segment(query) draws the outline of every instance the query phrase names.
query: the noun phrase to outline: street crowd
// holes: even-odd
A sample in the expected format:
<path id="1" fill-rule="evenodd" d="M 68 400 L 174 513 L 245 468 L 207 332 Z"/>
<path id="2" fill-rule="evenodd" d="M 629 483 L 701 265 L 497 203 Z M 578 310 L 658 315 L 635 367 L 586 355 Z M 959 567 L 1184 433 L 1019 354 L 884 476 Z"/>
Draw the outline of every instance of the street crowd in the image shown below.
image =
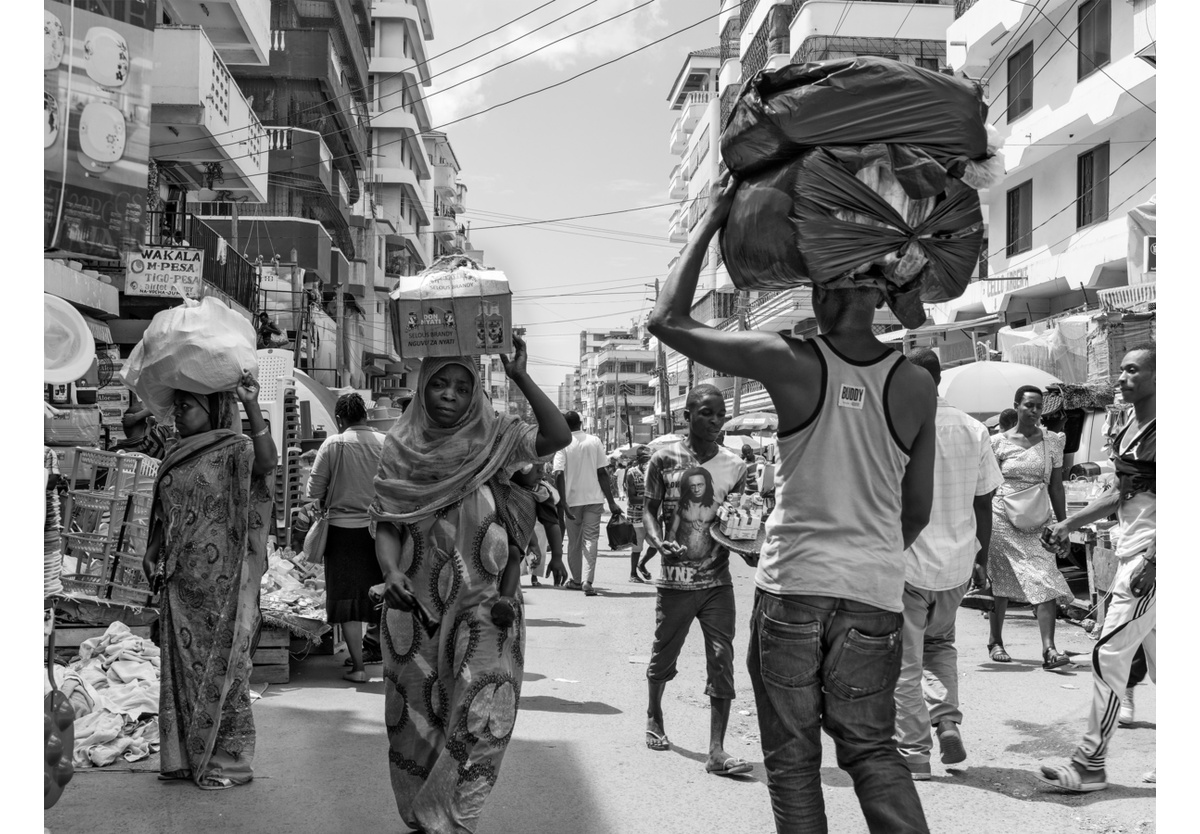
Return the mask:
<path id="1" fill-rule="evenodd" d="M 1009 600 L 1034 605 L 1047 671 L 1071 662 L 1054 644 L 1056 606 L 1071 595 L 1054 562 L 1074 531 L 1115 514 L 1118 568 L 1092 661 L 1092 702 L 1087 731 L 1066 763 L 1044 764 L 1038 777 L 1059 791 L 1088 792 L 1106 788 L 1105 760 L 1121 718 L 1132 719 L 1131 666 L 1155 673 L 1155 346 L 1132 348 L 1121 362 L 1120 391 L 1132 412 L 1111 434 L 1118 487 L 1072 516 L 1063 501 L 1062 436 L 1040 426 L 1042 391 L 1025 385 L 1014 394 L 1015 423 L 997 435 L 937 396 L 941 367 L 932 350 L 904 356 L 877 340 L 871 326 L 885 280 L 869 271 L 844 286 L 814 287 L 813 306 L 821 336 L 806 339 L 704 326 L 690 312 L 706 247 L 725 223 L 737 184 L 726 176 L 718 185 L 656 304 L 648 328 L 664 344 L 717 372 L 762 382 L 778 415 L 777 463 L 763 484 L 751 448 L 738 456 L 718 442 L 728 413 L 721 389 L 699 384 L 686 395 L 686 438 L 653 452 L 641 446 L 623 477 L 624 509 L 601 440 L 583 431 L 578 413 L 561 413 L 530 378 L 522 339 L 504 369 L 530 403 L 536 425 L 494 413 L 470 357 L 424 360 L 412 401 L 387 435 L 372 429 L 358 394 L 338 399 L 336 433 L 315 454 L 307 487 L 327 526 L 324 547 L 328 622 L 341 625 L 349 653 L 347 681 L 364 682 L 369 661 L 384 663 L 387 760 L 399 815 L 410 828 L 432 834 L 475 831 L 517 719 L 525 649 L 522 572 L 593 596 L 602 510 L 634 525 L 629 579 L 656 585 L 655 630 L 648 669 L 645 744 L 652 752 L 671 749 L 662 698 L 694 620 L 703 634 L 711 722 L 706 771 L 721 777 L 746 774 L 753 765 L 724 749 L 737 659 L 731 552 L 754 566 L 756 588 L 744 661 L 752 682 L 771 804 L 780 833 L 827 831 L 820 774 L 823 732 L 832 738 L 871 832 L 928 832 L 915 781 L 930 778 L 934 741 L 945 765 L 965 761 L 954 620 L 969 588 L 992 595 L 990 660 L 1004 664 L 1003 624 Z M 267 478 L 278 454 L 257 408 L 257 383 L 248 376 L 233 395 L 176 394 L 176 424 L 182 439 L 162 463 L 146 571 L 162 587 L 162 775 L 219 791 L 250 781 L 255 734 L 247 688 L 257 589 L 226 561 L 261 554 L 269 522 Z M 714 534 L 720 506 L 732 495 L 769 491 L 773 500 L 757 542 L 729 542 Z M 539 524 L 550 547 L 540 565 L 528 554 Z M 251 418 L 249 436 L 232 429 L 236 397 Z"/>

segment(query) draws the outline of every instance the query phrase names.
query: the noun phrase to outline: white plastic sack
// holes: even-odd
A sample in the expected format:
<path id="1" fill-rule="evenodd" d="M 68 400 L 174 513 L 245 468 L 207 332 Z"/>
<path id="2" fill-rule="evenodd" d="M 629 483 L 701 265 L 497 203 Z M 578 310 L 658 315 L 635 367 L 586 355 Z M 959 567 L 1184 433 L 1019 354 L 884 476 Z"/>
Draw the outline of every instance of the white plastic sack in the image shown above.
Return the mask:
<path id="1" fill-rule="evenodd" d="M 215 297 L 207 297 L 198 302 L 185 298 L 184 304 L 156 314 L 122 370 L 121 378 L 151 410 L 160 422 L 173 423 L 173 396 L 177 389 L 205 395 L 234 389 L 245 370 L 257 375 L 258 365 L 255 333 L 250 322 Z"/>

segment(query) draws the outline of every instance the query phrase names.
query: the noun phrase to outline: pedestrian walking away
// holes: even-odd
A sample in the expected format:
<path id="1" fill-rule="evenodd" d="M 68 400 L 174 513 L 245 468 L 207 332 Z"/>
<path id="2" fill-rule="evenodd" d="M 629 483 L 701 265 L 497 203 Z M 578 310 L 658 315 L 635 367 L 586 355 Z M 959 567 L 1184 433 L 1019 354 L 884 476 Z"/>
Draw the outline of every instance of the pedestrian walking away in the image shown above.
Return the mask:
<path id="1" fill-rule="evenodd" d="M 614 500 L 608 465 L 600 439 L 583 431 L 581 418 L 577 412 L 569 411 L 563 415 L 572 433 L 571 444 L 554 456 L 553 469 L 557 487 L 563 502 L 567 537 L 567 567 L 571 577 L 567 584 L 568 589 L 582 590 L 587 596 L 596 596 L 594 585 L 601 515 L 606 500 L 613 517 L 621 515 L 621 510 Z"/>
<path id="2" fill-rule="evenodd" d="M 750 772 L 752 765 L 725 752 L 724 739 L 734 690 L 733 647 L 736 617 L 728 550 L 711 538 L 711 526 L 717 523 L 717 511 L 727 495 L 745 490 L 746 463 L 718 444 L 717 438 L 725 419 L 725 402 L 721 390 L 707 383 L 689 391 L 683 415 L 688 424 L 687 439 L 658 450 L 647 463 L 644 519 L 647 541 L 661 552 L 655 614 L 656 626 L 647 675 L 649 694 L 645 743 L 652 751 L 669 749 L 661 707 L 666 683 L 677 676 L 676 664 L 692 622 L 699 621 L 704 636 L 707 674 L 706 694 L 710 697 L 710 740 L 706 771 L 726 777 Z"/>
<path id="3" fill-rule="evenodd" d="M 1108 746 L 1117 727 L 1123 699 L 1129 699 L 1132 712 L 1132 694 L 1127 691 L 1131 665 L 1140 647 L 1151 681 L 1156 679 L 1156 350 L 1152 343 L 1131 348 L 1123 358 L 1118 384 L 1125 401 L 1133 406 L 1133 413 L 1114 439 L 1112 457 L 1118 478 L 1117 490 L 1094 501 L 1090 506 L 1053 526 L 1047 535 L 1050 545 L 1061 550 L 1069 545 L 1069 533 L 1117 512 L 1117 552 L 1118 568 L 1106 604 L 1104 623 L 1092 655 L 1093 695 L 1086 733 L 1067 765 L 1041 766 L 1040 780 L 1069 792 L 1093 792 L 1108 787 L 1105 768 Z M 1153 772 L 1146 781 L 1156 781 Z"/>
<path id="4" fill-rule="evenodd" d="M 324 556 L 327 622 L 340 625 L 349 656 L 350 669 L 342 677 L 355 684 L 368 682 L 365 662 L 382 662 L 378 652 L 367 658 L 363 624 L 378 623 L 379 614 L 369 592 L 370 588 L 383 582 L 369 526 L 368 509 L 374 497 L 373 479 L 378 470 L 384 435 L 367 424 L 367 411 L 361 396 L 355 392 L 339 396 L 335 406 L 334 417 L 339 433 L 327 438 L 318 450 L 308 481 L 306 497 L 324 507 L 327 513 L 328 533 Z"/>
<path id="5" fill-rule="evenodd" d="M 501 575 L 509 561 L 508 534 L 498 519 L 497 499 L 490 484 L 519 464 L 559 450 L 571 439 L 563 418 L 527 374 L 525 342 L 514 336 L 516 354 L 503 362 L 507 373 L 528 400 L 539 425 L 534 426 L 494 412 L 480 384 L 476 362 L 470 357 L 424 358 L 413 400 L 385 440 L 370 513 L 376 527 L 376 553 L 385 577 L 383 627 L 385 695 L 384 720 L 389 748 L 388 760 L 397 809 L 406 825 L 428 834 L 473 833 L 497 776 L 515 721 L 523 674 L 525 625 L 519 587 L 514 591 L 515 620 L 505 627 L 494 622 L 492 612 L 501 595 Z"/>
<path id="6" fill-rule="evenodd" d="M 929 521 L 933 492 L 936 396 L 931 376 L 877 340 L 872 330 L 875 309 L 885 302 L 886 278 L 877 269 L 814 287 L 812 299 L 820 336 L 802 340 L 767 332 L 719 330 L 692 319 L 691 308 L 707 246 L 726 221 L 737 183 L 728 173 L 714 186 L 705 215 L 695 227 L 651 315 L 649 328 L 664 344 L 721 373 L 762 382 L 779 414 L 777 504 L 768 521 L 758 567 L 747 664 L 754 690 L 772 808 L 779 834 L 828 831 L 821 784 L 821 729 L 834 739 L 839 765 L 850 774 L 870 832 L 928 832 L 911 774 L 896 747 L 894 690 L 901 664 L 905 551 Z"/>
<path id="7" fill-rule="evenodd" d="M 988 578 L 995 601 L 990 614 L 990 635 L 987 651 L 993 662 L 1007 663 L 1012 661 L 1003 644 L 1003 626 L 1009 600 L 1033 604 L 1041 638 L 1043 670 L 1058 669 L 1070 663 L 1068 656 L 1057 651 L 1054 638 L 1058 604 L 1072 602 L 1072 594 L 1052 555 L 1042 546 L 1041 535 L 1046 523 L 1065 518 L 1065 495 L 1062 480 L 1064 436 L 1039 427 L 1044 394 L 1034 386 L 1020 386 L 1013 397 L 1019 421 L 1013 428 L 992 437 L 991 442 L 1005 480 L 994 497 L 991 548 L 987 563 Z M 1019 513 L 1014 511 L 1014 503 L 1021 501 Z"/>
<path id="8" fill-rule="evenodd" d="M 629 578 L 631 582 L 640 583 L 651 581 L 651 576 L 644 564 L 657 552 L 654 547 L 648 545 L 645 557 L 642 556 L 642 549 L 645 542 L 645 531 L 643 520 L 646 467 L 650 459 L 650 450 L 646 445 L 639 445 L 635 451 L 635 461 L 627 468 L 624 480 L 624 484 L 627 501 L 626 515 L 634 529 L 635 539 L 632 547 Z"/>
<path id="9" fill-rule="evenodd" d="M 203 790 L 222 790 L 251 782 L 256 739 L 250 699 L 251 643 L 261 621 L 258 605 L 259 584 L 267 565 L 267 538 L 277 451 L 257 402 L 259 384 L 246 372 L 234 392 L 203 395 L 178 390 L 175 395 L 175 424 L 181 440 L 161 463 L 155 483 L 153 509 L 143 567 L 153 586 L 161 587 L 159 615 L 162 653 L 159 718 L 161 745 L 160 780 L 190 780 Z M 248 437 L 240 431 L 237 403 L 243 403 L 251 431 Z"/>
<path id="10" fill-rule="evenodd" d="M 952 765 L 964 762 L 967 756 L 959 727 L 964 722 L 959 697 L 955 625 L 958 608 L 970 584 L 984 584 L 992 521 L 992 496 L 1003 481 L 985 425 L 937 397 L 934 488 L 930 522 L 906 553 L 903 651 L 901 669 L 895 692 L 897 745 L 915 780 L 931 779 L 932 730 L 937 732 L 942 764 Z M 941 380 L 940 360 L 932 350 L 920 349 L 907 356 L 910 362 L 928 371 L 936 386 Z"/>

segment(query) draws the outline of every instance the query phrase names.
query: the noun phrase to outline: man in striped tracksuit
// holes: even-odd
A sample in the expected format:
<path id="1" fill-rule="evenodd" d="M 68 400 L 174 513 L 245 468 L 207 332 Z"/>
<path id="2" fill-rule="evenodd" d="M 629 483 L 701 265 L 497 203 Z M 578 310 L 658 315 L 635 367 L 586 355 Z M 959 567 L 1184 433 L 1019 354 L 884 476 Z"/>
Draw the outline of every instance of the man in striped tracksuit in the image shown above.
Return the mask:
<path id="1" fill-rule="evenodd" d="M 1087 732 L 1068 765 L 1042 766 L 1039 779 L 1063 790 L 1082 793 L 1106 789 L 1105 759 L 1110 741 L 1118 725 L 1122 697 L 1126 691 L 1131 663 L 1139 647 L 1143 648 L 1151 680 L 1156 677 L 1156 479 L 1156 349 L 1152 343 L 1131 348 L 1123 359 L 1118 383 L 1125 401 L 1133 405 L 1133 413 L 1113 441 L 1112 455 L 1119 482 L 1118 489 L 1049 529 L 1051 547 L 1065 547 L 1070 532 L 1116 512 L 1118 519 L 1116 552 L 1118 567 L 1109 596 L 1102 632 L 1093 653 L 1093 701 Z"/>

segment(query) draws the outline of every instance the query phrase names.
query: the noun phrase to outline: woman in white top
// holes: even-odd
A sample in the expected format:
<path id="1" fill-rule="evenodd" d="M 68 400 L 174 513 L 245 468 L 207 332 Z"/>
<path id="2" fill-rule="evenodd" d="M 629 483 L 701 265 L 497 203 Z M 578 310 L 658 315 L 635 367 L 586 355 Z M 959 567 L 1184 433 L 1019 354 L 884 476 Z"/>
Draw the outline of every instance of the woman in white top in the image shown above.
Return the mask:
<path id="1" fill-rule="evenodd" d="M 319 502 L 327 510 L 328 534 L 324 559 L 325 568 L 327 622 L 341 625 L 352 667 L 343 677 L 349 681 L 362 684 L 368 680 L 363 661 L 363 623 L 379 618 L 368 592 L 371 586 L 383 583 L 383 576 L 376 559 L 374 542 L 369 529 L 368 509 L 374 497 L 374 481 L 382 452 L 384 435 L 368 425 L 365 404 L 359 394 L 343 394 L 336 403 L 334 418 L 340 433 L 327 438 L 319 449 L 310 474 L 306 493 L 308 498 Z"/>

